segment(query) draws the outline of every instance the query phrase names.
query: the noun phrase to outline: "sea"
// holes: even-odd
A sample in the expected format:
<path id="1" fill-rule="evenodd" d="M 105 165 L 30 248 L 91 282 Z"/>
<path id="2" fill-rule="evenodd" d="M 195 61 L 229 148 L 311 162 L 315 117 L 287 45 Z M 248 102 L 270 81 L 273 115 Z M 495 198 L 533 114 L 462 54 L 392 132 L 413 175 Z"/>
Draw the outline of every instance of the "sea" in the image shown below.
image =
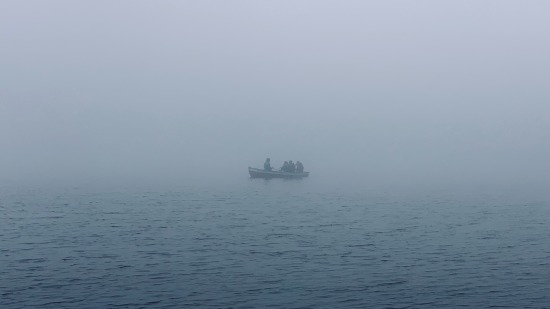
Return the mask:
<path id="1" fill-rule="evenodd" d="M 513 189 L 480 188 L 457 190 L 349 187 L 336 184 L 319 185 L 314 179 L 292 180 L 261 180 L 242 177 L 227 185 L 188 185 L 154 188 L 145 186 L 109 188 L 67 187 L 62 188 L 8 187 L 0 189 L 0 309 L 27 308 L 460 308 L 550 308 L 550 199 L 545 195 L 517 192 Z"/>

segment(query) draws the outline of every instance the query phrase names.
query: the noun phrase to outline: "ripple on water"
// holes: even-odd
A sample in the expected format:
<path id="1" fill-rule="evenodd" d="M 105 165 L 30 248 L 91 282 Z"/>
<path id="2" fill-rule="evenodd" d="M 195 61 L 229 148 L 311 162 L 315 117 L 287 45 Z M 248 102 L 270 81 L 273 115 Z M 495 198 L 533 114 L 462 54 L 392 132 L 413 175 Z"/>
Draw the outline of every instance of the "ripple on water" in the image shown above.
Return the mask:
<path id="1" fill-rule="evenodd" d="M 0 205 L 3 211 L 0 224 L 0 307 L 8 309 L 30 307 L 51 308 L 144 307 L 167 308 L 179 307 L 262 308 L 271 306 L 285 308 L 397 308 L 514 307 L 544 308 L 550 305 L 550 244 L 547 240 L 550 230 L 546 220 L 550 215 L 550 203 L 500 203 L 490 200 L 455 200 L 448 198 L 426 198 L 405 201 L 384 196 L 364 196 L 336 194 L 280 194 L 262 186 L 224 193 L 204 191 L 86 194 L 74 191 L 61 195 L 26 192 L 2 198 Z"/>

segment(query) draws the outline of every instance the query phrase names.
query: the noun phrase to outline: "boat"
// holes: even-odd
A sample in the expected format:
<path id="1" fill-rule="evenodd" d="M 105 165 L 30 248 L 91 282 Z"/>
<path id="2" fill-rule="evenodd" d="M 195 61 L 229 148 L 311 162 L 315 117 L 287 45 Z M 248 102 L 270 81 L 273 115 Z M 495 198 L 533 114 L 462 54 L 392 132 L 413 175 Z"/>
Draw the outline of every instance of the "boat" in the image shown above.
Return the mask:
<path id="1" fill-rule="evenodd" d="M 302 178 L 307 177 L 309 176 L 309 172 L 288 172 L 276 171 L 272 171 L 261 169 L 256 168 L 248 167 L 248 170 L 251 178 L 261 178 L 268 179 L 275 178 L 298 179 Z"/>

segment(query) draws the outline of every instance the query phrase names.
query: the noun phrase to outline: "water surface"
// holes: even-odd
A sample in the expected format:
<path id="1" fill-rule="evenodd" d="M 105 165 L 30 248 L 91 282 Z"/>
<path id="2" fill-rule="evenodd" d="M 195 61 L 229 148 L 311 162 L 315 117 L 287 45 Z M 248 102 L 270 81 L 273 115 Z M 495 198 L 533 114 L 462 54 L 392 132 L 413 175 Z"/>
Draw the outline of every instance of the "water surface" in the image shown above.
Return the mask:
<path id="1" fill-rule="evenodd" d="M 499 307 L 550 308 L 550 224 L 550 203 L 543 200 L 520 198 L 512 199 L 490 194 L 427 194 L 400 195 L 390 191 L 319 189 L 304 182 L 244 180 L 234 187 L 214 188 L 191 186 L 174 190 L 148 190 L 139 189 L 91 191 L 81 188 L 61 190 L 20 189 L 3 190 L 0 201 L 0 308 L 96 308 L 100 307 L 149 308 L 185 308 L 202 307 L 225 308 L 453 308 L 464 306 L 479 308 Z"/>

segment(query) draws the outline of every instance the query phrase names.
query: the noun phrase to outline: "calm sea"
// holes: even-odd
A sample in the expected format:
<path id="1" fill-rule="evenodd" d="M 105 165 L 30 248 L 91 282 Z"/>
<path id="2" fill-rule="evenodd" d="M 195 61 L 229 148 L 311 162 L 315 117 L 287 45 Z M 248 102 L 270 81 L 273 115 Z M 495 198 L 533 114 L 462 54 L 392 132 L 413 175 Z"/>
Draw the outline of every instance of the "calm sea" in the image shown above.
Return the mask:
<path id="1" fill-rule="evenodd" d="M 93 191 L 80 188 L 61 190 L 29 189 L 5 189 L 0 196 L 0 308 L 269 308 L 447 308 L 468 307 L 550 308 L 550 203 L 544 199 L 515 196 L 509 192 L 499 194 L 480 191 L 474 194 L 426 193 L 400 194 L 390 191 L 342 190 L 311 185 L 308 181 L 258 180 L 241 179 L 235 186 L 215 187 L 188 186 L 172 190 L 154 190 L 134 189 Z"/>

